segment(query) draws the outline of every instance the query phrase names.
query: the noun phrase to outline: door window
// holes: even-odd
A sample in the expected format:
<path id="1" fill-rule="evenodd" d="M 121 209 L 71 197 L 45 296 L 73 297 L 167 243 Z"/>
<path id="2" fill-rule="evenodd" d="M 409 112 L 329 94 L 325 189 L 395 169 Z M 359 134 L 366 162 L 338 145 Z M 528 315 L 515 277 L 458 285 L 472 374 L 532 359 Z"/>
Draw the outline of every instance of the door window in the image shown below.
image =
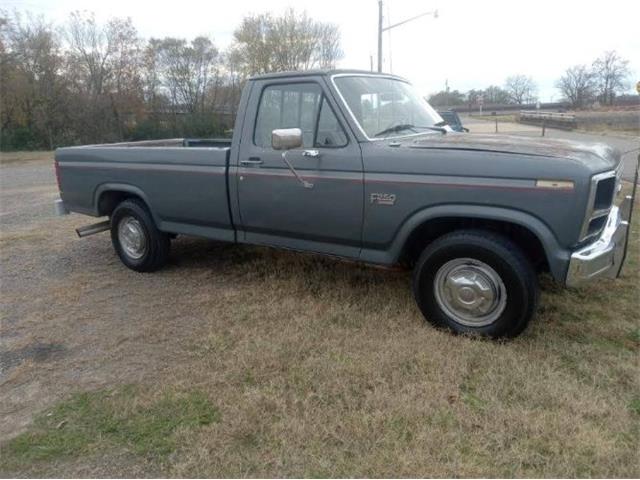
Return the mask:
<path id="1" fill-rule="evenodd" d="M 318 123 L 316 139 L 314 145 L 317 147 L 344 147 L 347 143 L 347 137 L 339 122 L 325 97 L 323 96 L 318 119 Z"/>
<path id="2" fill-rule="evenodd" d="M 320 147 L 332 147 L 345 146 L 347 142 L 347 137 L 323 94 L 320 85 L 313 83 L 298 83 L 300 84 L 273 85 L 266 87 L 263 91 L 259 105 L 254 134 L 254 144 L 264 148 L 271 148 L 271 134 L 274 129 L 285 128 L 299 128 L 303 131 L 303 148 Z"/>

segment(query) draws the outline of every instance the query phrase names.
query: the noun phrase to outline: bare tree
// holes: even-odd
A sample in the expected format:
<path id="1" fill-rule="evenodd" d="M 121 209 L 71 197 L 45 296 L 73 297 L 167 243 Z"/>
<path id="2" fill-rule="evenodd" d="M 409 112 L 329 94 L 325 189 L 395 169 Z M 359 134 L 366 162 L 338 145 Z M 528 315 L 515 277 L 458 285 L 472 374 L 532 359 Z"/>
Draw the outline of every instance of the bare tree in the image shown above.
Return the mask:
<path id="1" fill-rule="evenodd" d="M 515 75 L 507 78 L 505 82 L 505 90 L 508 92 L 510 100 L 520 105 L 529 102 L 533 100 L 537 89 L 536 85 L 532 78 L 524 75 Z"/>
<path id="2" fill-rule="evenodd" d="M 230 112 L 231 116 L 235 119 L 242 89 L 246 79 L 246 73 L 243 68 L 244 60 L 237 49 L 231 48 L 224 56 L 224 64 L 227 77 L 227 85 L 225 89 L 223 108 Z"/>
<path id="3" fill-rule="evenodd" d="M 508 92 L 502 88 L 498 86 L 492 85 L 484 89 L 483 96 L 484 101 L 488 104 L 504 104 L 509 103 L 510 98 Z"/>
<path id="4" fill-rule="evenodd" d="M 341 48 L 341 37 L 339 27 L 334 24 L 317 24 L 318 45 L 316 49 L 316 62 L 320 68 L 335 68 L 337 61 L 343 57 L 343 52 Z"/>
<path id="5" fill-rule="evenodd" d="M 160 58 L 161 40 L 152 38 L 147 43 L 143 50 L 141 61 L 141 73 L 143 96 L 145 103 L 150 106 L 152 111 L 157 110 L 162 96 L 159 90 L 161 85 Z"/>
<path id="6" fill-rule="evenodd" d="M 205 100 L 211 77 L 215 72 L 218 56 L 218 51 L 212 41 L 205 37 L 198 37 L 189 43 L 185 39 L 165 38 L 157 43 L 158 54 L 161 76 L 161 83 L 167 90 L 174 108 L 183 108 L 190 113 L 201 112 L 205 109 Z"/>
<path id="7" fill-rule="evenodd" d="M 599 58 L 593 62 L 593 71 L 597 82 L 598 96 L 604 104 L 612 105 L 616 96 L 627 87 L 627 79 L 630 74 L 627 60 L 621 58 L 616 51 L 607 51 Z"/>
<path id="8" fill-rule="evenodd" d="M 235 43 L 221 55 L 211 39 L 200 37 L 192 39 L 171 38 L 142 40 L 130 19 L 113 18 L 102 24 L 90 12 L 74 12 L 61 29 L 39 18 L 0 11 L 0 148 L 52 148 L 63 145 L 183 135 L 203 136 L 216 135 L 232 125 L 244 82 L 249 74 L 279 70 L 296 70 L 320 67 L 331 69 L 342 55 L 340 48 L 340 31 L 336 25 L 317 21 L 305 14 L 289 10 L 282 16 L 256 15 L 245 18 L 235 33 Z"/>
<path id="9" fill-rule="evenodd" d="M 429 103 L 433 106 L 438 107 L 448 107 L 461 105 L 465 105 L 465 95 L 461 92 L 457 90 L 450 90 L 446 89 L 448 90 L 443 90 L 430 95 L 428 99 Z"/>
<path id="10" fill-rule="evenodd" d="M 466 99 L 468 107 L 470 111 L 474 106 L 478 105 L 479 101 L 482 96 L 483 99 L 483 92 L 484 91 L 480 90 L 470 89 L 466 94 Z"/>
<path id="11" fill-rule="evenodd" d="M 204 37 L 196 37 L 191 43 L 191 49 L 193 69 L 194 75 L 189 83 L 195 105 L 200 107 L 202 112 L 206 107 L 205 101 L 209 89 L 215 89 L 218 73 L 217 64 L 219 52 L 211 39 Z"/>
<path id="12" fill-rule="evenodd" d="M 2 127 L 7 128 L 10 123 L 23 127 L 35 135 L 43 137 L 48 147 L 53 148 L 53 133 L 60 120 L 60 102 L 65 98 L 61 90 L 59 73 L 62 63 L 59 44 L 52 26 L 44 21 L 42 17 L 28 17 L 24 21 L 17 12 L 11 20 L 7 16 L 1 20 L 2 33 L 1 60 L 0 65 L 2 71 L 0 79 L 3 106 L 2 111 Z"/>
<path id="13" fill-rule="evenodd" d="M 141 74 L 142 52 L 141 41 L 131 20 L 114 18 L 103 25 L 98 24 L 92 14 L 88 13 L 75 12 L 70 15 L 69 21 L 64 33 L 68 45 L 67 66 L 67 75 L 75 94 L 77 116 L 81 118 L 79 125 L 82 136 L 87 136 L 93 141 L 124 140 L 129 117 L 135 116 L 135 112 L 143 110 L 141 94 L 142 85 Z M 107 136 L 104 132 L 112 132 Z"/>
<path id="14" fill-rule="evenodd" d="M 0 11 L 0 98 L 2 102 L 0 106 L 0 130 L 5 131 L 10 125 L 14 115 L 15 105 L 15 101 L 11 97 L 12 90 L 11 85 L 14 74 L 16 63 L 9 50 L 10 20 L 4 11 Z"/>
<path id="15" fill-rule="evenodd" d="M 279 71 L 294 70 L 305 70 L 311 68 L 315 60 L 314 55 L 317 41 L 314 22 L 304 13 L 297 15 L 294 10 L 288 9 L 283 16 L 273 19 L 270 23 L 268 42 L 270 49 L 272 68 Z"/>
<path id="16" fill-rule="evenodd" d="M 261 14 L 252 16 L 244 17 L 241 24 L 234 32 L 234 43 L 231 47 L 231 54 L 236 61 L 238 68 L 242 70 L 245 75 L 264 73 L 272 70 L 272 60 L 271 55 L 272 49 L 270 37 L 270 32 L 272 21 L 270 14 Z"/>
<path id="17" fill-rule="evenodd" d="M 93 14 L 89 14 L 76 11 L 71 14 L 66 33 L 67 40 L 70 50 L 70 60 L 75 63 L 83 77 L 78 79 L 87 92 L 94 96 L 102 95 L 106 81 L 111 74 L 110 67 L 110 60 L 115 51 L 116 46 L 113 42 L 113 37 L 109 35 L 107 29 L 98 25 Z"/>
<path id="18" fill-rule="evenodd" d="M 141 72 L 142 52 L 141 43 L 136 30 L 129 18 L 125 19 L 114 19 L 107 23 L 106 28 L 107 43 L 113 47 L 111 57 L 108 61 L 110 76 L 107 80 L 105 91 L 108 95 L 115 122 L 118 130 L 119 139 L 124 140 L 124 131 L 128 117 L 143 109 L 142 102 L 142 83 Z"/>
<path id="19" fill-rule="evenodd" d="M 564 97 L 569 100 L 574 107 L 579 108 L 585 107 L 589 102 L 593 100 L 595 96 L 596 80 L 593 71 L 585 65 L 576 65 L 566 70 L 564 75 L 557 81 L 556 86 L 561 92 Z"/>
<path id="20" fill-rule="evenodd" d="M 288 9 L 283 16 L 274 18 L 269 13 L 245 17 L 240 26 L 234 33 L 234 43 L 232 50 L 237 58 L 242 59 L 242 69 L 247 74 L 263 73 L 272 71 L 303 70 L 320 67 L 325 68 L 334 67 L 338 59 L 342 57 L 340 46 L 340 32 L 336 25 L 312 20 L 305 12 L 298 14 L 292 9 Z"/>

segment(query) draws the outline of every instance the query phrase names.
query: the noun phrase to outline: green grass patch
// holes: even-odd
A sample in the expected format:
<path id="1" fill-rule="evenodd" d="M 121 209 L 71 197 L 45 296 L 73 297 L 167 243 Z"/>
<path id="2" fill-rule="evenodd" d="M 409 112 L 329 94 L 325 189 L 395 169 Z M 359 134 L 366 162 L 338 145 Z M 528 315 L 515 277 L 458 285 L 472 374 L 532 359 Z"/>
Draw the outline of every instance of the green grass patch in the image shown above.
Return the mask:
<path id="1" fill-rule="evenodd" d="M 636 328 L 636 329 L 630 331 L 626 336 L 627 339 L 635 344 L 636 347 L 640 345 L 640 328 Z"/>
<path id="2" fill-rule="evenodd" d="M 149 402 L 144 402 L 139 389 L 129 386 L 119 389 L 75 394 L 71 398 L 56 405 L 52 410 L 37 417 L 29 430 L 0 447 L 0 465 L 11 467 L 29 464 L 35 461 L 51 461 L 61 457 L 78 456 L 109 448 L 124 448 L 139 455 L 164 456 L 176 450 L 175 434 L 180 429 L 195 428 L 219 421 L 221 415 L 205 395 L 199 392 L 171 393 Z"/>

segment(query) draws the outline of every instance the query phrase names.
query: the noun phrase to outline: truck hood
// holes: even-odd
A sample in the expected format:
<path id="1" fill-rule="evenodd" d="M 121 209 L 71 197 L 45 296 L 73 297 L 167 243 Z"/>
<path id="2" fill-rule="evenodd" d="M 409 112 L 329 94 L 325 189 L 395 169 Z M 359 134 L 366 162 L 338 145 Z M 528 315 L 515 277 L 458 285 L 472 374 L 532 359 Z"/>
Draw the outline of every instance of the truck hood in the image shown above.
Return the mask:
<path id="1" fill-rule="evenodd" d="M 534 138 L 524 136 L 468 134 L 449 133 L 445 135 L 432 134 L 409 141 L 403 142 L 402 145 L 412 148 L 428 149 L 466 150 L 505 153 L 563 159 L 573 161 L 586 167 L 595 173 L 614 169 L 618 166 L 621 156 L 618 150 L 602 143 L 586 143 L 560 139 Z"/>

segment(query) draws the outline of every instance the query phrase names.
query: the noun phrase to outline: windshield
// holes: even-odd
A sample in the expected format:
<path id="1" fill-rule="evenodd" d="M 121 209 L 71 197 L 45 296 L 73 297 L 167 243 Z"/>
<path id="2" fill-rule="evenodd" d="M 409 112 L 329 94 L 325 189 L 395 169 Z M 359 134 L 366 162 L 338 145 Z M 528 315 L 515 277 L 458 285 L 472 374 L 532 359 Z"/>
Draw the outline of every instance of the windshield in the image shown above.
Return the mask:
<path id="1" fill-rule="evenodd" d="M 380 137 L 381 131 L 384 136 L 395 136 L 410 135 L 441 124 L 442 119 L 438 114 L 417 92 L 410 84 L 400 80 L 386 77 L 368 76 L 336 76 L 334 81 L 338 89 L 359 125 L 368 138 Z M 399 126 L 408 128 L 393 128 Z"/>

